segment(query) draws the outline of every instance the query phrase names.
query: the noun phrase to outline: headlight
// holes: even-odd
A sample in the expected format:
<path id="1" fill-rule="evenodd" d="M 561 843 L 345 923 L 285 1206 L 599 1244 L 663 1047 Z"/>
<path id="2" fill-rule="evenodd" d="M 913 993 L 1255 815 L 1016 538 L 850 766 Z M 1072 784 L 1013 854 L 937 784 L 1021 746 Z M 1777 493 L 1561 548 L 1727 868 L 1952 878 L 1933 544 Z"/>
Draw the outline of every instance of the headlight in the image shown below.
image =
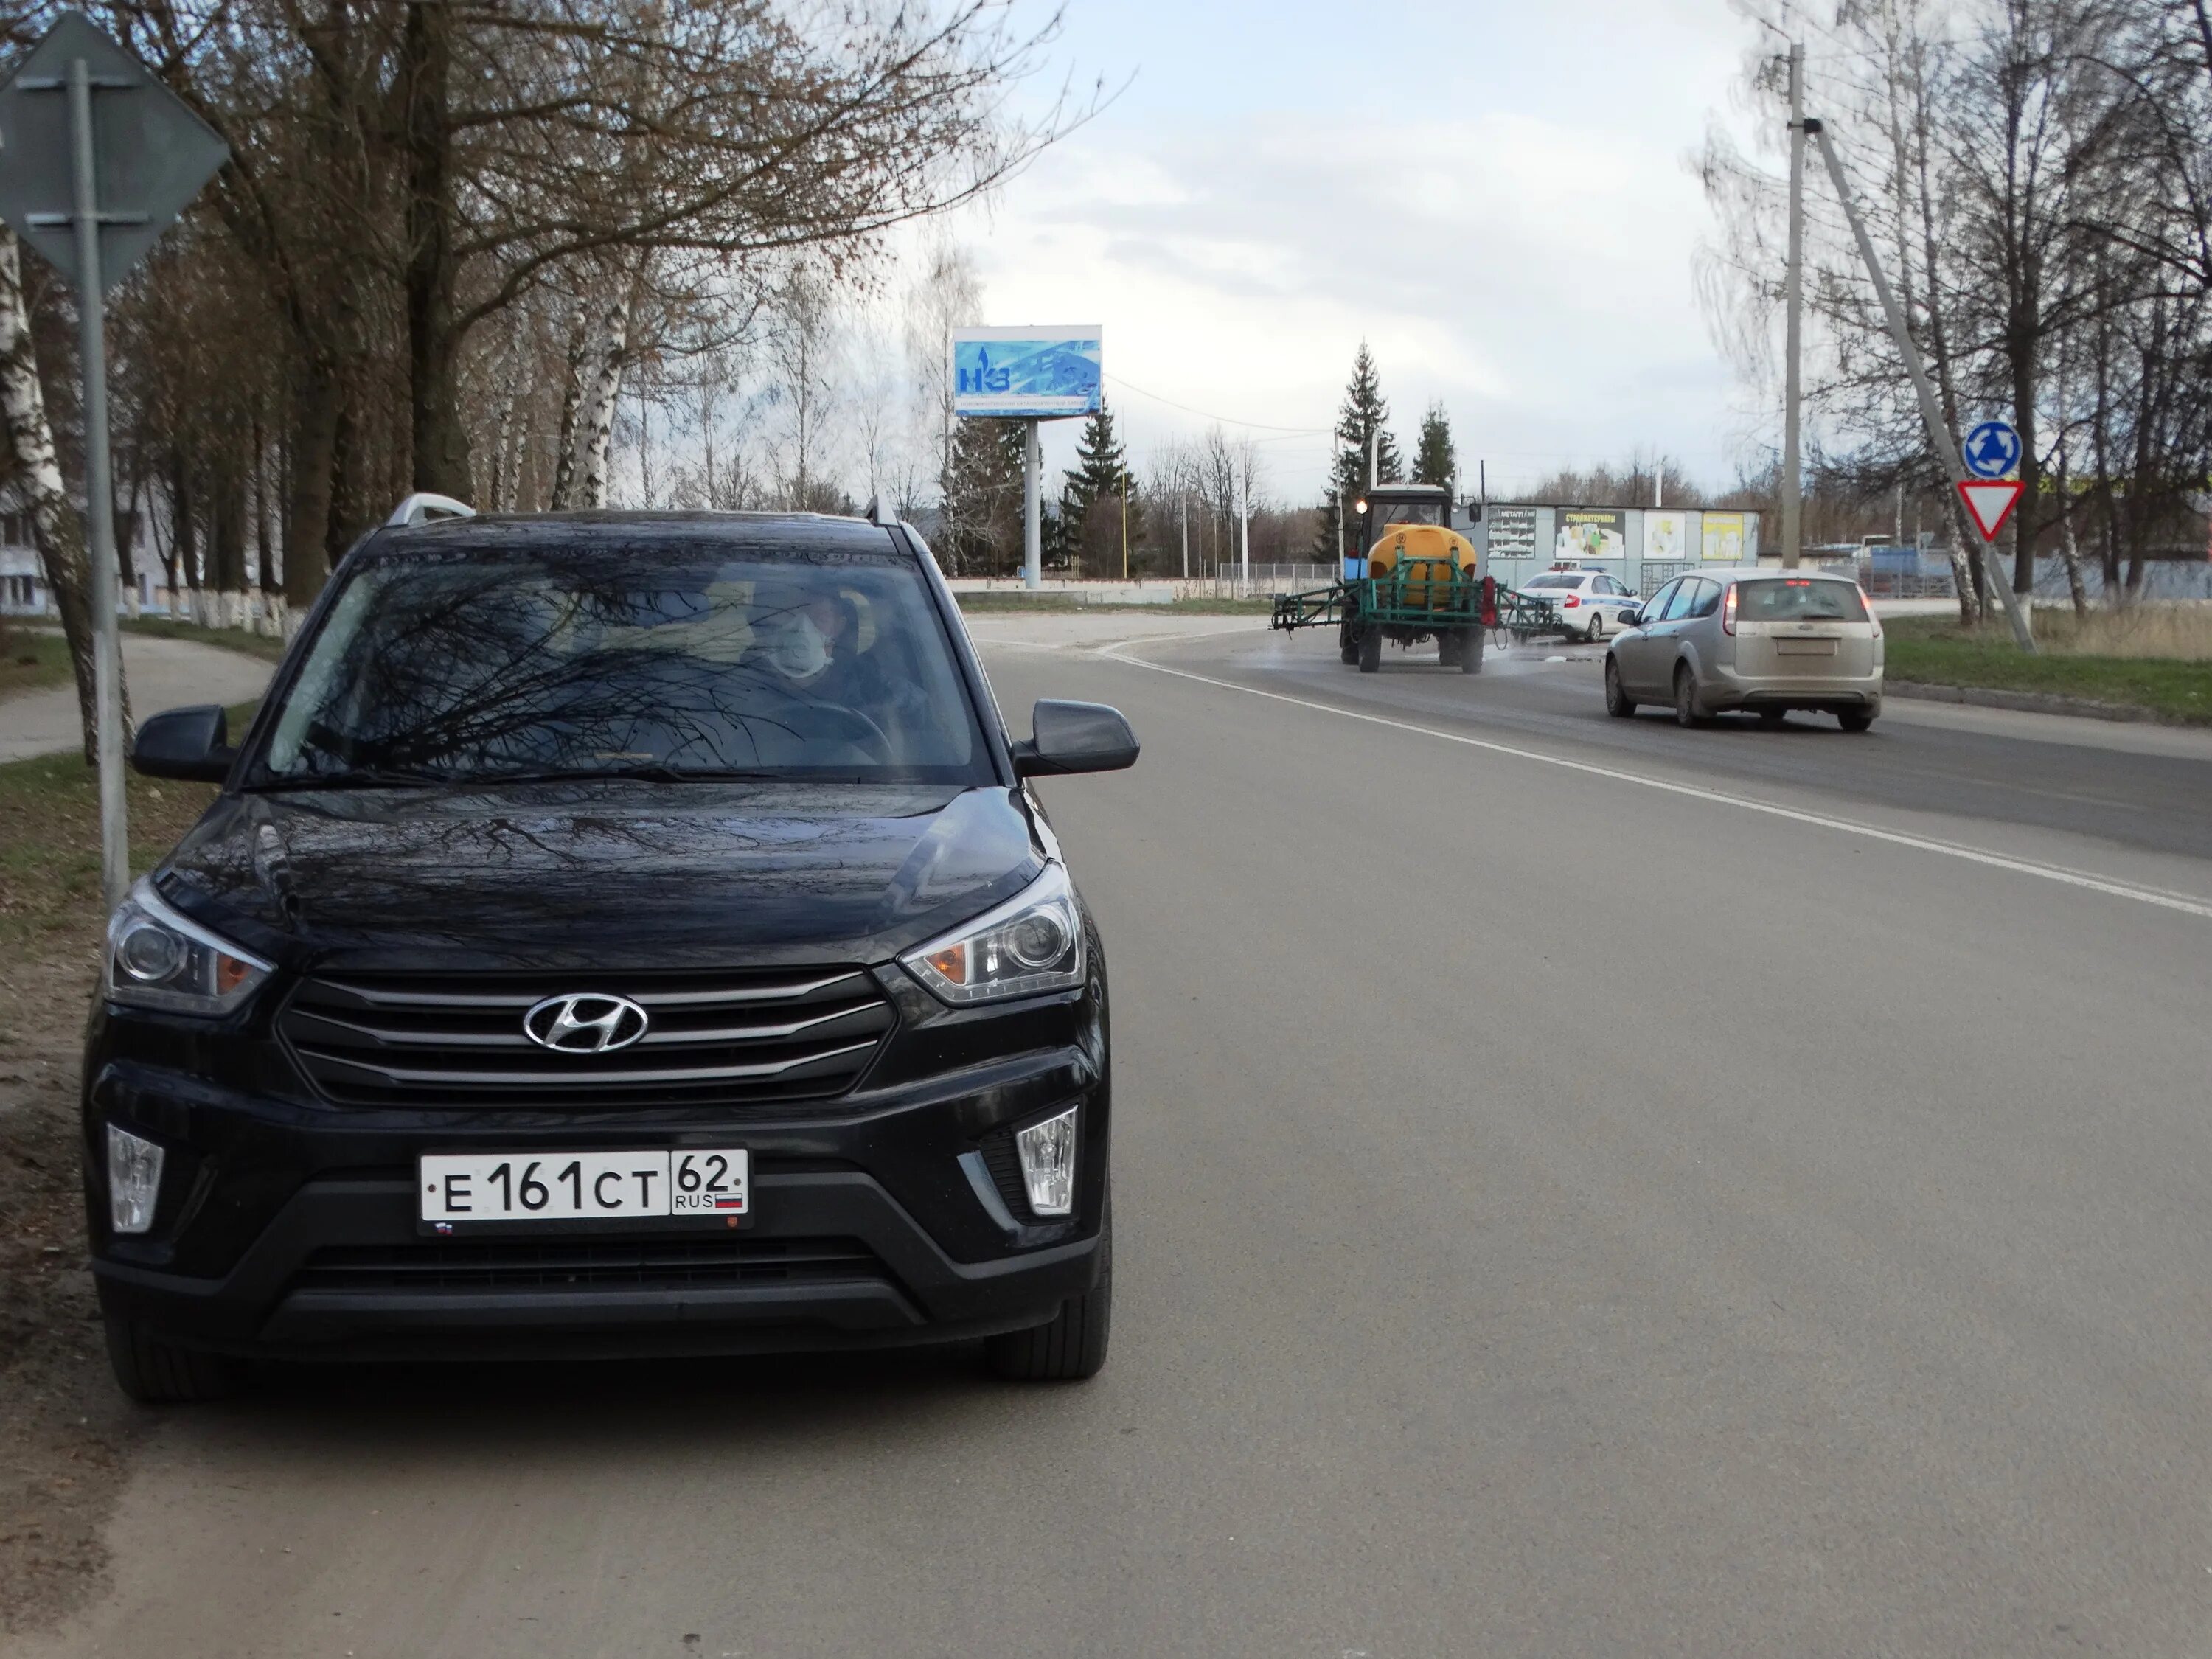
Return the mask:
<path id="1" fill-rule="evenodd" d="M 1055 862 L 1018 896 L 901 958 L 904 966 L 944 1001 L 964 1005 L 1070 988 L 1082 983 L 1087 969 L 1081 921 L 1066 872 Z"/>
<path id="2" fill-rule="evenodd" d="M 150 878 L 141 878 L 110 919 L 103 981 L 103 995 L 113 1002 L 173 1012 L 217 1016 L 234 1011 L 266 979 L 272 967 L 172 909 L 155 891 Z"/>

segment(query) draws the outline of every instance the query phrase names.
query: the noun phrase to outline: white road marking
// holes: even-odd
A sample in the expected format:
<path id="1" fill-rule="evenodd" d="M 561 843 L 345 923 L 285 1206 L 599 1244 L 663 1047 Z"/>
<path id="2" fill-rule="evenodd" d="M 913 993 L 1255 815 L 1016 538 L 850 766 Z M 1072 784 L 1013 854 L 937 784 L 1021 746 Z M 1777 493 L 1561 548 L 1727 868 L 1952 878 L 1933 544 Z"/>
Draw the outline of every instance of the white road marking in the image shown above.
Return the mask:
<path id="1" fill-rule="evenodd" d="M 1800 823 L 1824 828 L 2212 920 L 2212 903 L 2185 895 L 1865 823 L 1701 787 L 1685 784 L 1268 690 L 1169 666 L 1123 653 L 1148 641 L 1132 640 L 1103 649 L 1097 654 L 1130 665 L 1247 695 L 1705 802 L 1724 805 Z"/>

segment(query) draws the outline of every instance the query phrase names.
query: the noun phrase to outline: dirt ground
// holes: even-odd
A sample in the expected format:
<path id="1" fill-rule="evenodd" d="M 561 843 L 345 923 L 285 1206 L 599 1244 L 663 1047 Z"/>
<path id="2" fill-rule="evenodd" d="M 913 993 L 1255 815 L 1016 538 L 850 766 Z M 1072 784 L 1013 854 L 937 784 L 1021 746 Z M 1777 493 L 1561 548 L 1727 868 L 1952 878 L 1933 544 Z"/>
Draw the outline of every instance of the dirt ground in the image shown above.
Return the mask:
<path id="1" fill-rule="evenodd" d="M 92 782 L 79 758 L 61 757 L 0 766 L 0 1633 L 50 1625 L 99 1589 L 106 1565 L 101 1528 L 122 1483 L 132 1444 L 156 1419 L 121 1396 L 108 1371 L 87 1256 L 76 1125 L 80 1043 L 96 973 L 101 923 Z M 143 869 L 198 816 L 211 790 L 134 780 L 131 794 L 134 860 Z"/>

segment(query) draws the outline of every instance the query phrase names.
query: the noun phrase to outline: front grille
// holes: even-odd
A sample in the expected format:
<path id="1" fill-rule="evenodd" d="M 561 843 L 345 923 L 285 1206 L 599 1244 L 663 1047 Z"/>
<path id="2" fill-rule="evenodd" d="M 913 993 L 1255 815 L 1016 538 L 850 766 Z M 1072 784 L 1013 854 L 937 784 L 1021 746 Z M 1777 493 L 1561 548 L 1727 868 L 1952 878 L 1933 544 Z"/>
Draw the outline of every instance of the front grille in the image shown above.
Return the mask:
<path id="1" fill-rule="evenodd" d="M 674 1236 L 645 1240 L 571 1239 L 429 1240 L 396 1245 L 326 1247 L 313 1253 L 294 1280 L 294 1289 L 342 1293 L 501 1289 L 558 1289 L 577 1287 L 675 1288 L 769 1283 L 881 1281 L 887 1277 L 881 1261 L 865 1244 L 853 1238 L 785 1239 L 720 1234 L 708 1237 Z"/>
<path id="2" fill-rule="evenodd" d="M 895 1023 L 893 1009 L 865 969 L 832 967 L 770 973 L 458 975 L 352 974 L 303 981 L 291 994 L 278 1023 L 282 1035 L 313 1084 L 330 1101 L 358 1105 L 602 1107 L 776 1103 L 835 1097 L 854 1084 Z M 646 1009 L 651 1021 L 643 1039 L 608 1054 L 549 1050 L 524 1034 L 523 1015 L 544 998 L 579 992 L 625 995 Z"/>

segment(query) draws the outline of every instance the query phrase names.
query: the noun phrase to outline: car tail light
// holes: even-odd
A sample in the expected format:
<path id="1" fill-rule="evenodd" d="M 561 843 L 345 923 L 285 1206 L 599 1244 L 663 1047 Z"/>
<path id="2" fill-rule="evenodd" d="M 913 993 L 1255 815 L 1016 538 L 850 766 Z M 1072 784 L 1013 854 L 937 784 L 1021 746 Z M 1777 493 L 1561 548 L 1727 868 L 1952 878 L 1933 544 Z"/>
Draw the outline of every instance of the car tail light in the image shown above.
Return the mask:
<path id="1" fill-rule="evenodd" d="M 1722 617 L 1724 633 L 1733 636 L 1736 632 L 1738 598 L 1739 588 L 1732 582 L 1727 588 Z"/>
<path id="2" fill-rule="evenodd" d="M 1862 588 L 1858 589 L 1862 604 L 1874 637 L 1879 638 L 1882 636 L 1882 629 L 1878 616 L 1871 601 Z"/>
<path id="3" fill-rule="evenodd" d="M 1579 597 L 1572 593 L 1566 595 L 1563 602 L 1563 608 L 1567 609 L 1577 608 L 1580 604 Z"/>

